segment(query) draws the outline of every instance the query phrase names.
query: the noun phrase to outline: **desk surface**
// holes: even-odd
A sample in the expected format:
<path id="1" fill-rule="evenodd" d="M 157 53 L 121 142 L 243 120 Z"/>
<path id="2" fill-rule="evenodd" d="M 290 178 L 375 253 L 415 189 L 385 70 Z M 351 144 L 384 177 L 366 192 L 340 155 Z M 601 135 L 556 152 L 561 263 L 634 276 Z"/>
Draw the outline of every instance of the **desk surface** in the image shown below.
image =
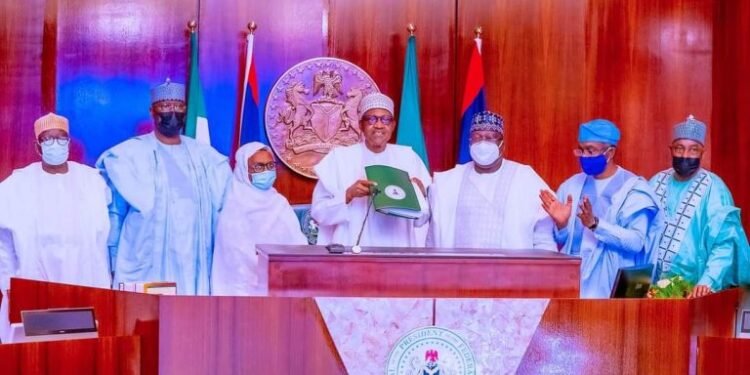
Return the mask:
<path id="1" fill-rule="evenodd" d="M 351 247 L 346 247 L 345 252 L 341 254 L 330 254 L 325 246 L 301 246 L 279 245 L 257 245 L 257 252 L 268 257 L 313 257 L 328 256 L 332 258 L 344 258 L 349 261 L 358 258 L 423 258 L 460 259 L 492 259 L 539 260 L 580 263 L 580 258 L 557 252 L 544 250 L 465 249 L 459 248 L 422 248 L 370 247 L 363 247 L 361 253 L 356 254 L 351 251 Z"/>
<path id="2" fill-rule="evenodd" d="M 258 253 L 258 273 L 260 285 L 267 286 L 270 296 L 297 296 L 410 297 L 484 297 L 575 298 L 579 296 L 580 258 L 545 250 L 504 250 L 366 247 L 358 254 L 351 253 L 349 248 L 342 254 L 332 254 L 323 246 L 258 245 Z"/>

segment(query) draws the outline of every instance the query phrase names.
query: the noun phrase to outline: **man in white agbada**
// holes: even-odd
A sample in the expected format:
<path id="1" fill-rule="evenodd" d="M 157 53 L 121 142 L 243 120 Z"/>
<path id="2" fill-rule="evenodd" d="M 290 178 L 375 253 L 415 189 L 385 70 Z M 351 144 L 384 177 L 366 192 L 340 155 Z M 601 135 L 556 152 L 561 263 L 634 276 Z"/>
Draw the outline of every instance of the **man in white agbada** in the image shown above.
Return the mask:
<path id="1" fill-rule="evenodd" d="M 307 238 L 302 234 L 299 222 L 287 199 L 272 187 L 276 177 L 275 163 L 270 149 L 261 143 L 253 142 L 241 147 L 235 154 L 235 162 L 234 177 L 231 182 L 218 223 L 212 273 L 212 295 L 263 295 L 267 286 L 258 284 L 256 244 L 274 244 L 307 245 Z"/>
<path id="2" fill-rule="evenodd" d="M 114 284 L 156 281 L 176 281 L 178 294 L 210 294 L 210 276 L 215 228 L 227 184 L 231 176 L 227 158 L 208 145 L 201 144 L 190 138 L 179 135 L 185 124 L 186 110 L 184 85 L 167 81 L 151 90 L 152 101 L 151 112 L 155 125 L 155 132 L 132 138 L 104 152 L 96 163 L 113 191 L 113 202 L 110 207 L 112 229 L 109 241 L 110 251 L 115 261 Z"/>
<path id="3" fill-rule="evenodd" d="M 364 141 L 350 146 L 333 148 L 314 168 L 319 180 L 314 189 L 311 211 L 311 215 L 319 225 L 318 244 L 337 243 L 350 246 L 355 245 L 366 215 L 373 183 L 365 178 L 365 167 L 371 165 L 384 165 L 394 167 L 408 172 L 417 189 L 418 194 L 424 194 L 431 180 L 429 173 L 419 156 L 409 146 L 388 144 L 396 124 L 393 114 L 393 101 L 385 95 L 378 93 L 372 93 L 363 98 L 359 105 L 360 125 L 364 135 Z M 368 246 L 388 246 L 392 247 L 423 246 L 415 231 L 415 224 L 424 224 L 429 214 L 429 209 L 425 203 L 422 208 L 422 218 L 415 220 L 386 215 L 372 210 L 362 232 L 360 244 Z"/>
<path id="4" fill-rule="evenodd" d="M 38 119 L 34 124 L 37 151 L 43 160 L 16 170 L 0 185 L 0 290 L 4 293 L 8 290 L 10 276 L 105 288 L 111 287 L 110 261 L 106 243 L 110 225 L 107 210 L 112 194 L 96 169 L 68 160 L 70 139 L 68 119 L 51 113 Z M 0 337 L 4 338 L 2 321 L 7 321 L 7 305 L 8 299 L 6 294 L 0 314 Z"/>
<path id="5" fill-rule="evenodd" d="M 553 235 L 553 221 L 539 204 L 537 191 L 550 189 L 546 183 L 531 167 L 503 158 L 505 128 L 502 116 L 485 110 L 474 115 L 470 131 L 470 153 L 473 161 L 435 175 L 429 191 L 431 218 L 426 246 L 450 248 L 537 249 L 558 250 Z"/>

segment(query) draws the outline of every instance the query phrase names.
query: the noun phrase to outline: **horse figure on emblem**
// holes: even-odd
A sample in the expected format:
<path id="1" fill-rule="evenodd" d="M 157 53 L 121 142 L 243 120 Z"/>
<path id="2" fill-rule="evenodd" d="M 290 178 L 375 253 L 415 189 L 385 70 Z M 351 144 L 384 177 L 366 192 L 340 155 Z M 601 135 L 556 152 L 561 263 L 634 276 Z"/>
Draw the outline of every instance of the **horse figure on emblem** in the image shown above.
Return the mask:
<path id="1" fill-rule="evenodd" d="M 289 127 L 287 136 L 289 144 L 293 142 L 293 133 L 300 127 L 309 128 L 308 124 L 313 114 L 313 110 L 305 100 L 304 96 L 309 93 L 302 82 L 294 82 L 285 92 L 287 106 L 280 115 L 281 121 Z"/>
<path id="2" fill-rule="evenodd" d="M 358 108 L 360 102 L 363 96 L 362 90 L 357 88 L 353 88 L 346 93 L 348 98 L 341 113 L 342 120 L 340 130 L 344 131 L 350 129 L 356 133 L 359 139 L 361 137 L 361 130 L 358 124 L 359 123 Z"/>

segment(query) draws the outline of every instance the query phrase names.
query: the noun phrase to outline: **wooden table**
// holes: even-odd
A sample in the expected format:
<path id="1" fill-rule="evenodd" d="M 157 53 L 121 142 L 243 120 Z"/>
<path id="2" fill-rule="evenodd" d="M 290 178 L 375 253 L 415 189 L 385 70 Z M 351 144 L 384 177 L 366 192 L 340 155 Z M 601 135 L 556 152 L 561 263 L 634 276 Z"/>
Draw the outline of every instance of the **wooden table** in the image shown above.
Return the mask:
<path id="1" fill-rule="evenodd" d="M 579 285 L 580 259 L 556 252 L 540 250 L 498 250 L 364 247 L 361 254 L 352 254 L 349 248 L 344 254 L 330 254 L 324 246 L 259 245 L 257 249 L 259 256 L 259 277 L 261 285 L 267 285 L 269 296 L 347 296 L 370 297 L 486 297 L 579 298 Z"/>

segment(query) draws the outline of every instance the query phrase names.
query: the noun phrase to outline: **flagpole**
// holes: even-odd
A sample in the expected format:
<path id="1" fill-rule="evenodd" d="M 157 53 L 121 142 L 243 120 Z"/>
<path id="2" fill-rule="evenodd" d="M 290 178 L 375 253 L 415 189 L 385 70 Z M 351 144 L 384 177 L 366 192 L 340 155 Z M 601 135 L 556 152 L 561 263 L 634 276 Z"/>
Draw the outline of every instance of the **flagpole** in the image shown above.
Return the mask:
<path id="1" fill-rule="evenodd" d="M 240 111 L 239 122 L 235 136 L 236 138 L 234 143 L 235 150 L 241 146 L 242 140 L 242 131 L 245 113 L 245 104 L 248 86 L 248 81 L 251 65 L 248 60 L 249 56 L 252 60 L 252 49 L 250 49 L 250 44 L 254 38 L 254 34 L 258 27 L 257 23 L 252 20 L 246 24 L 248 31 L 246 36 L 245 61 L 244 71 L 242 83 L 243 84 L 242 95 L 240 105 Z"/>
<path id="2" fill-rule="evenodd" d="M 483 31 L 481 26 L 477 26 L 474 30 L 475 37 L 475 41 L 478 47 L 480 54 L 481 54 L 482 39 L 482 35 Z"/>

